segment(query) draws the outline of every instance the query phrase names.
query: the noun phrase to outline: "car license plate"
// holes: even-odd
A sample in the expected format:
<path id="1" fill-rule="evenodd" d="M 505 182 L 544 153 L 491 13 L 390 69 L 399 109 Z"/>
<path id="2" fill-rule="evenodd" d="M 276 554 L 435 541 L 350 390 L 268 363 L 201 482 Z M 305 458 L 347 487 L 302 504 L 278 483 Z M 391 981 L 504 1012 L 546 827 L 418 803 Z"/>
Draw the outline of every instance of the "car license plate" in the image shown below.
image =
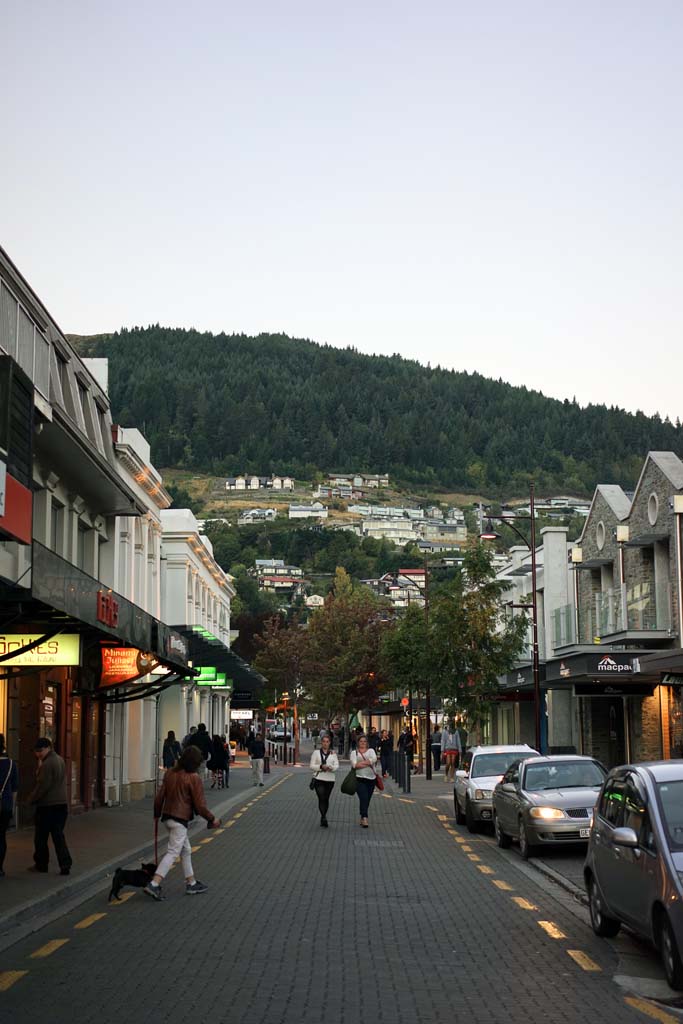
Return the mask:
<path id="1" fill-rule="evenodd" d="M 582 839 L 586 839 L 590 838 L 590 834 L 591 832 L 590 828 L 583 828 L 581 829 L 580 830 L 580 838 Z"/>

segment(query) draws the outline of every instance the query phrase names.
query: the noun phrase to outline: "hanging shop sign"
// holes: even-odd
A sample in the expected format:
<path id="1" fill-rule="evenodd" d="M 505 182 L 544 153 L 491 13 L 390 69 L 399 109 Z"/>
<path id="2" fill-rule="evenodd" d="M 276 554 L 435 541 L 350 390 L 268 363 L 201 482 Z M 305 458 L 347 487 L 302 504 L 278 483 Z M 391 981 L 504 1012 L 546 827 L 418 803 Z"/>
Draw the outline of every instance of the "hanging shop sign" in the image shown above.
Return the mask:
<path id="1" fill-rule="evenodd" d="M 79 634 L 58 634 L 38 646 L 0 662 L 0 669 L 7 667 L 53 667 L 78 666 L 81 662 L 81 639 Z M 40 639 L 41 634 L 0 634 L 0 656 L 9 654 L 13 651 L 19 651 Z"/>
<path id="2" fill-rule="evenodd" d="M 100 688 L 115 686 L 128 682 L 132 682 L 152 672 L 157 665 L 156 658 L 151 654 L 132 647 L 101 647 L 102 667 L 100 682 Z"/>
<path id="3" fill-rule="evenodd" d="M 253 711 L 248 709 L 231 709 L 230 714 L 231 720 L 253 720 Z"/>

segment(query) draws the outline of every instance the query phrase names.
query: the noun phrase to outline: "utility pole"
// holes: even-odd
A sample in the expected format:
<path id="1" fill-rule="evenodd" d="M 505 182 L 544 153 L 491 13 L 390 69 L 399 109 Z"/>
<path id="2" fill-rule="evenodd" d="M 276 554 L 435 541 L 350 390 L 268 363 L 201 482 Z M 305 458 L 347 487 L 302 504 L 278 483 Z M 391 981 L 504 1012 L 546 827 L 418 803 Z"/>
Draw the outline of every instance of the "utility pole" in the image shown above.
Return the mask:
<path id="1" fill-rule="evenodd" d="M 426 672 L 425 687 L 426 723 L 426 745 L 425 754 L 426 758 L 425 775 L 427 780 L 432 780 L 431 735 L 431 680 L 428 667 Z M 424 572 L 425 576 L 424 587 L 424 607 L 425 629 L 425 639 L 426 647 L 424 652 L 426 665 L 426 657 L 428 642 L 429 620 L 429 574 L 427 556 L 425 552 L 424 563 Z"/>

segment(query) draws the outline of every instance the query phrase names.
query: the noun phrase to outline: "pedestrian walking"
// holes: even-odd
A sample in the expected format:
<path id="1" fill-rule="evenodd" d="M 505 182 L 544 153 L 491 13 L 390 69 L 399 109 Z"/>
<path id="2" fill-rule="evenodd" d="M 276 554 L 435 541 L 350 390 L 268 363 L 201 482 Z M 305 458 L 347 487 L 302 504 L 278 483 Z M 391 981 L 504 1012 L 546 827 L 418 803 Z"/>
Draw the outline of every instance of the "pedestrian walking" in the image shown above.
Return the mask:
<path id="1" fill-rule="evenodd" d="M 454 781 L 455 775 L 459 762 L 462 751 L 460 735 L 452 719 L 442 731 L 441 740 L 441 755 L 445 764 L 445 770 L 444 774 L 446 782 Z"/>
<path id="2" fill-rule="evenodd" d="M 360 825 L 365 828 L 369 827 L 368 817 L 370 801 L 376 786 L 376 768 L 377 756 L 374 750 L 370 748 L 367 738 L 363 736 L 359 736 L 356 741 L 356 749 L 350 752 L 351 767 L 355 770 L 360 810 Z"/>
<path id="3" fill-rule="evenodd" d="M 398 745 L 399 753 L 406 754 L 409 771 L 412 771 L 414 758 L 415 744 L 415 738 L 411 728 L 407 725 L 399 738 Z"/>
<path id="4" fill-rule="evenodd" d="M 380 743 L 380 733 L 375 729 L 373 729 L 370 734 L 369 739 L 369 746 L 378 754 Z"/>
<path id="5" fill-rule="evenodd" d="M 430 742 L 433 761 L 433 768 L 434 772 L 438 772 L 440 770 L 441 762 L 441 743 L 442 731 L 437 725 L 432 733 Z"/>
<path id="6" fill-rule="evenodd" d="M 265 744 L 262 733 L 259 731 L 251 743 L 250 755 L 252 770 L 253 786 L 263 786 L 263 776 L 265 753 Z"/>
<path id="7" fill-rule="evenodd" d="M 52 839 L 60 869 L 60 875 L 69 875 L 73 862 L 64 835 L 64 830 L 68 814 L 65 761 L 53 750 L 51 741 L 43 736 L 37 740 L 34 750 L 38 763 L 35 786 L 28 799 L 35 807 L 34 848 L 34 865 L 29 870 L 41 873 L 47 873 L 49 864 L 49 854 L 48 839 Z"/>
<path id="8" fill-rule="evenodd" d="M 385 779 L 391 768 L 391 763 L 393 755 L 393 739 L 385 728 L 381 733 L 380 740 L 380 761 L 382 774 Z"/>
<path id="9" fill-rule="evenodd" d="M 216 734 L 212 738 L 211 754 L 207 766 L 212 773 L 211 789 L 216 787 L 223 788 L 224 782 L 224 774 L 226 770 L 228 762 L 224 744 L 220 736 Z"/>
<path id="10" fill-rule="evenodd" d="M 13 815 L 15 796 L 18 789 L 18 771 L 16 763 L 7 755 L 4 735 L 0 733 L 0 878 L 5 877 L 4 864 L 7 849 L 6 834 L 9 824 Z"/>
<path id="11" fill-rule="evenodd" d="M 186 886 L 185 891 L 189 896 L 206 892 L 209 887 L 196 879 L 193 870 L 188 832 L 188 826 L 196 814 L 206 819 L 210 828 L 217 828 L 221 823 L 206 806 L 203 787 L 197 772 L 202 762 L 201 750 L 190 744 L 173 768 L 166 773 L 163 784 L 157 792 L 154 803 L 154 820 L 161 819 L 168 832 L 168 849 L 160 862 L 152 879 L 144 888 L 144 892 L 156 900 L 163 900 L 162 883 L 176 859 L 180 858 L 185 877 Z"/>
<path id="12" fill-rule="evenodd" d="M 313 778 L 313 787 L 317 795 L 321 827 L 328 828 L 327 815 L 330 798 L 335 782 L 334 774 L 340 765 L 337 756 L 331 749 L 331 736 L 326 733 L 321 736 L 320 748 L 314 751 L 310 760 L 310 766 L 314 773 Z"/>
<path id="13" fill-rule="evenodd" d="M 195 735 L 197 731 L 197 726 L 191 726 L 188 733 L 184 738 L 182 742 L 182 748 L 183 750 L 187 747 L 192 744 Z"/>
<path id="14" fill-rule="evenodd" d="M 245 747 L 248 754 L 251 755 L 251 749 L 253 742 L 255 738 L 255 733 L 253 729 L 254 728 L 250 728 L 245 742 Z"/>
<path id="15" fill-rule="evenodd" d="M 182 753 L 181 746 L 177 739 L 173 730 L 169 730 L 168 734 L 163 744 L 162 753 L 163 769 L 171 769 Z"/>

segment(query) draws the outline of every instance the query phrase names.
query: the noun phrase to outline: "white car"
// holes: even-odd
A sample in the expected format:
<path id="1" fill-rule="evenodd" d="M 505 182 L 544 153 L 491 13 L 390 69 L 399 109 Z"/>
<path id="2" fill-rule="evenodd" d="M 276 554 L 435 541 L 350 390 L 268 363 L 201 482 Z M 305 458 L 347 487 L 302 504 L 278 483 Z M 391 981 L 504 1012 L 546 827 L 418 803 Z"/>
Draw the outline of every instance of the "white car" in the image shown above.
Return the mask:
<path id="1" fill-rule="evenodd" d="M 518 745 L 476 746 L 467 751 L 462 757 L 461 768 L 455 773 L 454 796 L 455 817 L 458 824 L 467 824 L 468 830 L 473 833 L 478 832 L 483 823 L 493 823 L 493 808 L 492 804 L 493 790 L 513 762 L 539 754 L 525 743 Z"/>

